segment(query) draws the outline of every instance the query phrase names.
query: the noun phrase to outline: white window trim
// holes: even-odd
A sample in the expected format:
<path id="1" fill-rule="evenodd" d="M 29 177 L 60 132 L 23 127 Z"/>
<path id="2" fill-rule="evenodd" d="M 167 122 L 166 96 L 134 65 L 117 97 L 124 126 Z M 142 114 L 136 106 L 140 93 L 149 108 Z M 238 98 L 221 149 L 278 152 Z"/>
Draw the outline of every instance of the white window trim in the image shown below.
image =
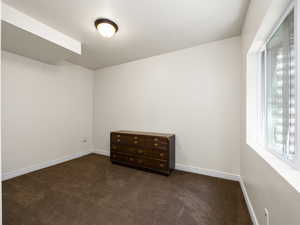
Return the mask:
<path id="1" fill-rule="evenodd" d="M 259 140 L 259 144 L 263 146 L 264 149 L 270 152 L 285 163 L 286 163 L 295 169 L 300 170 L 300 120 L 300 104 L 298 103 L 300 99 L 300 79 L 299 68 L 300 64 L 299 53 L 299 48 L 298 43 L 300 43 L 299 31 L 299 27 L 300 23 L 298 21 L 300 12 L 299 7 L 299 1 L 292 1 L 288 8 L 287 8 L 278 21 L 270 34 L 264 43 L 263 47 L 261 48 L 261 52 L 265 51 L 265 58 L 266 56 L 266 45 L 277 31 L 288 15 L 294 10 L 294 23 L 295 41 L 294 46 L 295 44 L 296 53 L 295 57 L 296 65 L 296 97 L 297 95 L 296 110 L 296 141 L 295 145 L 296 147 L 296 154 L 294 160 L 288 160 L 283 157 L 273 149 L 269 148 L 265 145 L 265 127 L 266 119 L 265 114 L 266 106 L 264 103 L 262 106 L 262 101 L 265 101 L 264 96 L 262 96 L 262 92 L 265 96 L 266 87 L 261 88 L 261 83 L 262 79 L 261 76 L 258 80 L 260 83 L 260 92 L 259 96 L 260 100 L 258 101 L 259 105 L 257 108 L 260 115 L 258 118 L 262 118 L 263 121 L 257 121 L 263 124 L 260 128 L 263 130 L 258 131 L 262 136 L 264 140 Z M 259 73 L 264 76 L 266 71 L 262 72 L 261 67 Z M 259 66 L 261 63 L 261 57 L 258 58 L 259 62 Z M 266 63 L 266 58 L 264 59 L 265 63 Z"/>
<path id="2" fill-rule="evenodd" d="M 247 53 L 247 65 L 246 69 L 247 73 L 246 79 L 247 85 L 246 94 L 247 98 L 246 105 L 246 141 L 248 148 L 246 151 L 254 151 L 290 185 L 300 194 L 300 148 L 297 148 L 298 154 L 295 160 L 295 165 L 298 165 L 296 169 L 280 159 L 266 149 L 261 140 L 257 131 L 259 129 L 258 124 L 254 122 L 259 120 L 258 111 L 262 107 L 257 104 L 262 103 L 257 101 L 259 98 L 257 91 L 258 84 L 259 66 L 259 56 L 264 44 L 276 29 L 282 21 L 281 21 L 288 13 L 290 7 L 294 6 L 296 18 L 295 19 L 295 35 L 297 39 L 295 39 L 296 57 L 297 69 L 296 67 L 297 76 L 296 80 L 297 84 L 297 96 L 300 95 L 300 39 L 300 0 L 292 0 L 289 7 L 285 4 L 283 4 L 281 10 L 277 6 L 272 6 L 266 15 Z M 296 104 L 297 114 L 297 125 L 296 123 L 297 140 L 296 145 L 300 146 L 300 118 L 300 103 Z M 253 96 L 256 96 L 256 102 L 254 102 Z M 279 16 L 280 10 L 281 14 Z"/>
<path id="3" fill-rule="evenodd" d="M 297 0 L 294 5 L 295 11 L 295 22 L 294 20 L 295 26 L 295 37 L 296 61 L 296 75 L 297 73 L 296 80 L 296 93 L 297 97 L 296 106 L 296 123 L 297 121 L 296 128 L 296 146 L 297 152 L 296 156 L 295 161 L 296 168 L 300 171 L 300 106 L 299 102 L 300 98 L 300 21 L 300 1 L 298 0 Z"/>
<path id="4" fill-rule="evenodd" d="M 299 14 L 298 13 L 298 9 L 297 11 L 298 5 L 298 1 L 292 0 L 288 7 L 287 8 L 284 12 L 280 17 L 274 28 L 273 28 L 271 32 L 268 36 L 268 37 L 265 41 L 265 43 L 269 42 L 280 26 L 284 21 L 289 14 L 294 8 L 295 10 L 295 15 Z M 294 25 L 295 27 L 295 34 L 297 30 L 296 22 L 296 20 Z"/>
<path id="5" fill-rule="evenodd" d="M 281 176 L 300 194 L 300 171 L 295 169 L 274 155 L 274 154 L 258 145 L 254 145 L 253 143 L 248 143 L 247 145 L 252 149 L 264 160 Z"/>

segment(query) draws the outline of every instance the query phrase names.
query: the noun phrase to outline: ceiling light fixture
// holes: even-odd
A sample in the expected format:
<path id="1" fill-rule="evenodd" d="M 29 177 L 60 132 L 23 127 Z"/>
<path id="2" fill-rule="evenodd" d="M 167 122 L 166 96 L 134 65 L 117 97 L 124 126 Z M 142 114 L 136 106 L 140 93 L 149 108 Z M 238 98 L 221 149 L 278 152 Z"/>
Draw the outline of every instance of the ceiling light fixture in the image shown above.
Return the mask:
<path id="1" fill-rule="evenodd" d="M 98 31 L 103 37 L 108 38 L 112 37 L 118 30 L 119 29 L 117 24 L 114 22 L 108 19 L 104 18 L 100 18 L 95 21 L 95 26 Z"/>

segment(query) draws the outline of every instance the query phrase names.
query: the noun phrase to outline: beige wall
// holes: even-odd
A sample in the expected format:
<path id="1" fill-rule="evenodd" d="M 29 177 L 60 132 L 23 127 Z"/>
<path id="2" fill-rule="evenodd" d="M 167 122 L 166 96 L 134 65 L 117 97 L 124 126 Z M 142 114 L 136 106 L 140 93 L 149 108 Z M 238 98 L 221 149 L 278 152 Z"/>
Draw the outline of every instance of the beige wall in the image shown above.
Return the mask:
<path id="1" fill-rule="evenodd" d="M 97 149 L 109 151 L 109 131 L 121 129 L 164 132 L 176 133 L 176 163 L 184 165 L 220 171 L 239 175 L 240 131 L 240 101 L 241 49 L 239 36 L 230 39 L 214 42 L 183 50 L 103 69 L 96 72 L 95 91 L 95 111 L 94 142 Z"/>
<path id="2" fill-rule="evenodd" d="M 192 166 L 237 174 L 241 173 L 260 225 L 265 225 L 264 208 L 268 208 L 270 212 L 270 225 L 299 225 L 300 194 L 295 190 L 251 148 L 246 143 L 246 54 L 250 47 L 268 13 L 274 9 L 279 10 L 288 0 L 252 0 L 242 34 L 242 42 L 243 62 L 241 62 L 240 38 L 234 38 L 216 42 L 100 70 L 96 72 L 94 123 L 94 141 L 96 149 L 109 150 L 109 134 L 110 130 L 125 129 L 170 132 L 176 133 L 177 163 Z M 93 72 L 70 64 L 51 66 L 2 51 L 2 74 L 3 142 L 4 148 L 2 149 L 4 173 L 10 172 L 79 152 L 91 150 L 92 146 L 93 104 Z M 83 143 L 82 139 L 87 139 L 88 143 Z M 239 76 L 243 69 L 243 77 Z"/>
<path id="3" fill-rule="evenodd" d="M 71 64 L 64 64 L 55 66 L 42 63 L 20 56 L 6 52 L 2 52 L 2 124 L 3 136 L 2 161 L 3 175 L 42 163 L 48 162 L 81 152 L 90 150 L 92 146 L 93 95 L 93 90 L 94 72 Z M 83 143 L 83 139 L 87 139 L 87 143 Z"/>
<path id="4" fill-rule="evenodd" d="M 242 105 L 242 134 L 241 149 L 241 176 L 245 183 L 247 191 L 253 206 L 260 225 L 266 225 L 266 220 L 264 214 L 264 208 L 268 208 L 270 215 L 270 225 L 300 225 L 300 217 L 299 213 L 300 207 L 300 194 L 294 189 L 262 158 L 250 147 L 246 143 L 246 135 L 245 131 L 246 123 L 246 55 L 254 39 L 261 36 L 264 30 L 260 29 L 270 29 L 274 23 L 275 19 L 279 12 L 283 10 L 289 2 L 286 0 L 252 0 L 250 4 L 249 9 L 242 36 L 243 50 L 243 66 L 242 88 L 243 92 Z"/>

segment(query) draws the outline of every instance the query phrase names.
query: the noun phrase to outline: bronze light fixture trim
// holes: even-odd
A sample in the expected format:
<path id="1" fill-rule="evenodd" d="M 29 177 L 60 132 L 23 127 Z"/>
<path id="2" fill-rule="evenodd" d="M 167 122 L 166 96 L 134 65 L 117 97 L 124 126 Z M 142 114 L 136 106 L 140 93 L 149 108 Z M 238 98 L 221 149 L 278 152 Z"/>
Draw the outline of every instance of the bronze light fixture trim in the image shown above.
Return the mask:
<path id="1" fill-rule="evenodd" d="M 100 18 L 95 21 L 95 26 L 96 28 L 103 37 L 109 38 L 113 36 L 119 29 L 118 25 L 114 22 L 113 21 L 106 18 Z"/>

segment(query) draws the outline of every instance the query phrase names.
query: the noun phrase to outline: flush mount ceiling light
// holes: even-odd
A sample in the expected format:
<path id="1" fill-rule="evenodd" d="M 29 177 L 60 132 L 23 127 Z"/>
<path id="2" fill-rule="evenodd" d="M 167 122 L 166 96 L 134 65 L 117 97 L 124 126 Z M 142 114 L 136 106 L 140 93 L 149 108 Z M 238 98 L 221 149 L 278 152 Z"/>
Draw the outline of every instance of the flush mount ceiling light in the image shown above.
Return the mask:
<path id="1" fill-rule="evenodd" d="M 95 21 L 95 26 L 98 31 L 103 37 L 108 38 L 112 37 L 118 30 L 118 25 L 114 22 L 108 19 L 104 18 L 100 18 Z"/>

